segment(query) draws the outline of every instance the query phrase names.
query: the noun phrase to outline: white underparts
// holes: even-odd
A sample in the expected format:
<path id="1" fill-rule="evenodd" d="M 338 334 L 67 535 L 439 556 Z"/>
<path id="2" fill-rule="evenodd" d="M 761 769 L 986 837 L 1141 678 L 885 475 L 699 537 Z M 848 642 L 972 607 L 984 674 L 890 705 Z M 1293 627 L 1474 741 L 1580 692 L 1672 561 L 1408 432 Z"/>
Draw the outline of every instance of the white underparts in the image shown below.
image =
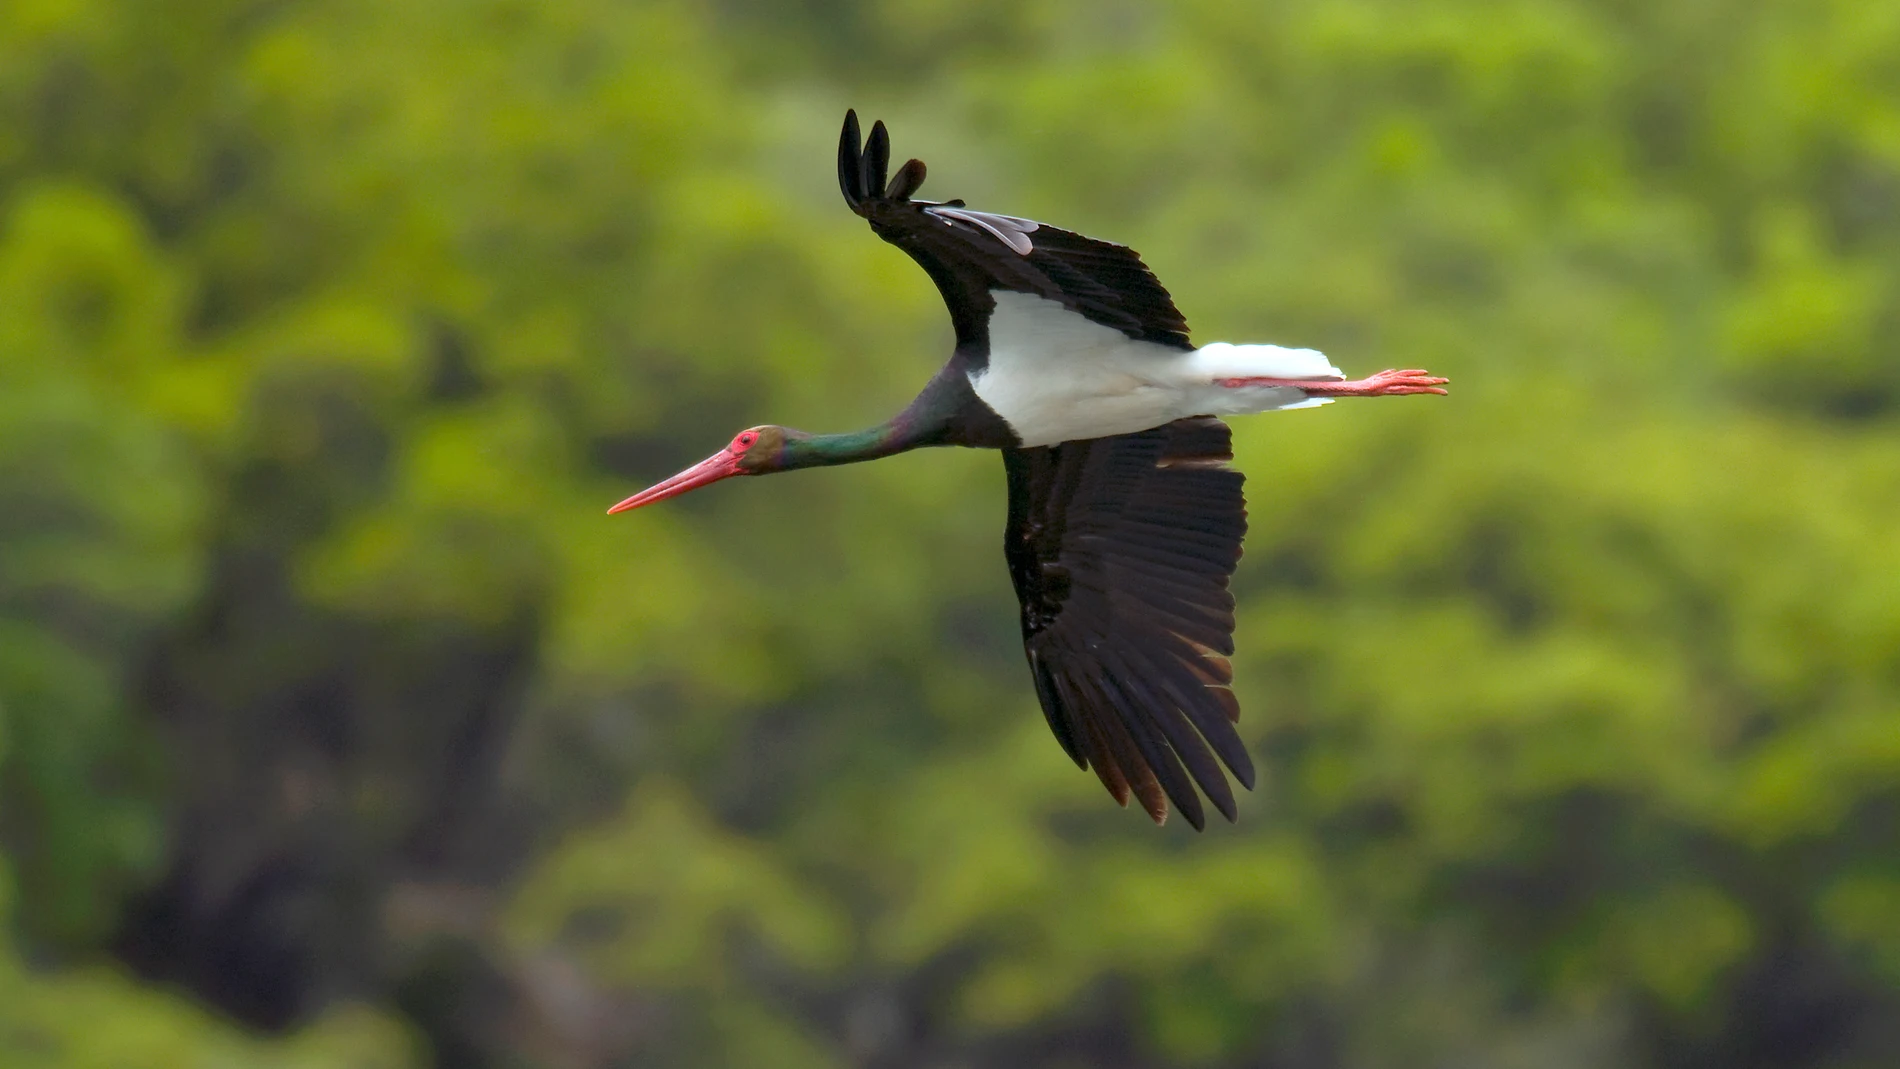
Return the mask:
<path id="1" fill-rule="evenodd" d="M 976 394 L 1030 446 L 1134 432 L 1192 415 L 1235 415 L 1315 406 L 1329 402 L 1288 386 L 1219 386 L 1217 380 L 1251 378 L 1343 380 L 1345 375 L 1317 350 L 1213 343 L 1190 352 L 1130 338 L 1118 330 L 1095 323 L 1052 300 L 1012 291 L 992 291 L 997 306 L 989 321 L 990 354 L 987 367 L 969 378 Z"/>

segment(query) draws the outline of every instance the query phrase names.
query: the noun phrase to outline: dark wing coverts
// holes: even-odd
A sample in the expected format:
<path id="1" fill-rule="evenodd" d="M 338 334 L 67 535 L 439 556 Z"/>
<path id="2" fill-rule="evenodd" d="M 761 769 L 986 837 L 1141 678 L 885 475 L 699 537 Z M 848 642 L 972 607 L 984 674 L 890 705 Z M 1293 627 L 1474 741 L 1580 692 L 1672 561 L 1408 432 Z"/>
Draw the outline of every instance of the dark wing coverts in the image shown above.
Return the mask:
<path id="1" fill-rule="evenodd" d="M 1226 467 L 1231 455 L 1229 428 L 1212 417 L 1195 417 L 1143 432 L 1004 452 L 1010 492 L 1005 554 L 1020 602 L 1026 650 L 1043 710 L 1054 733 L 1077 764 L 1093 768 L 1109 791 L 1125 806 L 1131 792 L 1158 823 L 1165 817 L 1170 799 L 1197 830 L 1205 824 L 1198 786 L 1229 821 L 1235 818 L 1234 798 L 1214 755 L 1249 789 L 1255 772 L 1233 725 L 1239 707 L 1230 689 L 1234 600 L 1228 590 L 1246 528 L 1241 474 Z"/>
<path id="2" fill-rule="evenodd" d="M 910 159 L 887 184 L 890 139 L 881 121 L 873 125 L 868 143 L 861 145 L 856 112 L 847 112 L 837 156 L 841 191 L 853 211 L 868 219 L 879 236 L 901 248 L 923 267 L 940 289 L 951 314 L 959 346 L 987 352 L 986 324 L 994 305 L 991 290 L 1011 290 L 1053 299 L 1091 320 L 1138 339 L 1191 350 L 1186 323 L 1168 293 L 1132 249 L 1024 219 L 970 210 L 960 201 L 911 201 L 927 173 L 923 162 Z"/>

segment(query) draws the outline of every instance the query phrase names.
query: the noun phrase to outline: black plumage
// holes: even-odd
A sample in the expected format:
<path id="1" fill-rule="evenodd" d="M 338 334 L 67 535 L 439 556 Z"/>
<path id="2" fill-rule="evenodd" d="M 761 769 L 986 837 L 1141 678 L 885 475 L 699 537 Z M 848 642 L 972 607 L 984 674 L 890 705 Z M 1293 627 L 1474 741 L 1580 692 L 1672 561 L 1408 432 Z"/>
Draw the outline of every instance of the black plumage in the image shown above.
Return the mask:
<path id="1" fill-rule="evenodd" d="M 1213 755 L 1248 789 L 1254 782 L 1253 766 L 1233 726 L 1239 708 L 1230 690 L 1234 601 L 1228 589 L 1247 526 L 1241 474 L 1231 469 L 1230 430 L 1219 420 L 1200 416 L 1139 433 L 1003 451 L 1010 495 L 1004 550 L 1021 607 L 1025 647 L 1043 710 L 1056 737 L 1077 764 L 1093 768 L 1111 793 L 1125 805 L 1131 793 L 1156 820 L 1164 818 L 1171 800 L 1197 830 L 1205 823 L 1196 783 L 1226 818 L 1235 819 L 1234 797 Z"/>

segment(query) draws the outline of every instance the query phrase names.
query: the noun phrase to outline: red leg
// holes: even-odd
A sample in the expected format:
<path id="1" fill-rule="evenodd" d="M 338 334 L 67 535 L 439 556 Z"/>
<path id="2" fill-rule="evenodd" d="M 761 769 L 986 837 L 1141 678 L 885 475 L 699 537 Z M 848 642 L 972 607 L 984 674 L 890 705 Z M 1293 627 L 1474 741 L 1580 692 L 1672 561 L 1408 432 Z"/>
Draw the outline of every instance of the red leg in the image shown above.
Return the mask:
<path id="1" fill-rule="evenodd" d="M 1280 386 L 1297 388 L 1312 396 L 1329 397 L 1396 395 L 1425 393 L 1445 395 L 1448 391 L 1441 387 L 1450 380 L 1443 377 L 1431 376 L 1424 369 L 1386 370 L 1362 380 L 1319 380 L 1248 377 L 1215 379 L 1216 384 L 1227 388 L 1256 386 L 1273 387 Z"/>

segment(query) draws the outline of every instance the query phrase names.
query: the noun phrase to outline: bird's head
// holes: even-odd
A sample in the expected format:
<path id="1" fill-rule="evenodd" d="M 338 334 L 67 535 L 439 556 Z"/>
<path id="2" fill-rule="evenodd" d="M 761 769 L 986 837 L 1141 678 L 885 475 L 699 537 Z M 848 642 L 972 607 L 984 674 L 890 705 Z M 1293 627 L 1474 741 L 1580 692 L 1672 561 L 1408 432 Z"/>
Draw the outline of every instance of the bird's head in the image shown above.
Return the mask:
<path id="1" fill-rule="evenodd" d="M 608 510 L 609 514 L 618 513 L 670 498 L 733 476 L 764 474 L 784 470 L 788 466 L 786 444 L 801 434 L 782 427 L 764 424 L 741 431 L 720 451 L 666 480 L 621 501 Z"/>

